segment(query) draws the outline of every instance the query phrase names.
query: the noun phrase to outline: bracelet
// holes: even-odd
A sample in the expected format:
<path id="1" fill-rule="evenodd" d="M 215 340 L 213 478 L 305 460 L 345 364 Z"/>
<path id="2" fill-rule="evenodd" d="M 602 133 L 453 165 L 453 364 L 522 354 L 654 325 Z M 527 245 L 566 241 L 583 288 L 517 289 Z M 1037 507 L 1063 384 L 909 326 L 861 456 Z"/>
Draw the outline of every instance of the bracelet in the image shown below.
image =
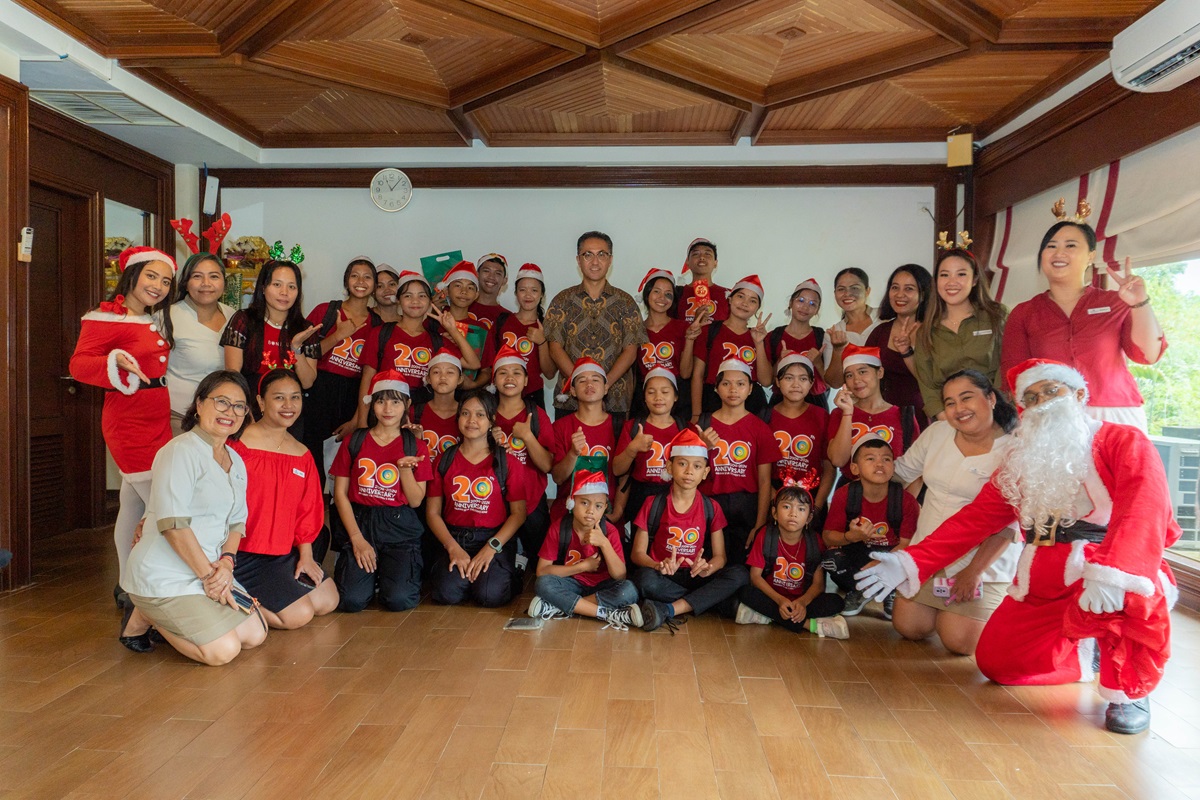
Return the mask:
<path id="1" fill-rule="evenodd" d="M 907 351 L 899 353 L 901 358 L 907 358 L 912 357 L 915 353 L 915 348 L 911 347 Z"/>
<path id="2" fill-rule="evenodd" d="M 1146 299 L 1140 302 L 1129 306 L 1130 309 L 1137 309 L 1149 305 L 1152 299 L 1148 297 Z"/>

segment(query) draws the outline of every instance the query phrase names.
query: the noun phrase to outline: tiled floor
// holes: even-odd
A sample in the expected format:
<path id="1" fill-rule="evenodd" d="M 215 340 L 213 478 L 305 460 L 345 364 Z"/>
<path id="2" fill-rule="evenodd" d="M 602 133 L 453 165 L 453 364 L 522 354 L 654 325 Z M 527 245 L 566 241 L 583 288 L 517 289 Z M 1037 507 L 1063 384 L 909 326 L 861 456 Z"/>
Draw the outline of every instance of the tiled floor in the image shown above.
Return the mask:
<path id="1" fill-rule="evenodd" d="M 1200 619 L 1188 612 L 1175 613 L 1174 656 L 1154 703 L 1152 732 L 1136 737 L 1116 737 L 1100 728 L 1104 705 L 1090 686 L 1008 689 L 984 682 L 969 659 L 948 657 L 937 645 L 904 643 L 871 610 L 851 621 L 853 639 L 842 643 L 704 618 L 687 622 L 678 634 L 604 631 L 591 620 L 554 621 L 539 633 L 504 632 L 501 624 L 516 611 L 424 606 L 408 614 L 331 615 L 300 632 L 273 632 L 266 645 L 223 668 L 196 667 L 163 645 L 152 655 L 124 651 L 115 638 L 119 617 L 110 599 L 109 539 L 100 532 L 59 538 L 43 549 L 35 587 L 0 597 L 0 798 L 568 798 L 873 798 L 1200 799 Z"/>

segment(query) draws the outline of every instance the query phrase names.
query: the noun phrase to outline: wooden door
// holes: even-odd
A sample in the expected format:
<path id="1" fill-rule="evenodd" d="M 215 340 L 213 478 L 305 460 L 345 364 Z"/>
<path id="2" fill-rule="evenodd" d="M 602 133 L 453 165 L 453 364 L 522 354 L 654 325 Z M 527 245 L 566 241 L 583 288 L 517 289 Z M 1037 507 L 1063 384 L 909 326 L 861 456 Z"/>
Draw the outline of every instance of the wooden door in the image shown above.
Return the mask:
<path id="1" fill-rule="evenodd" d="M 34 547 L 38 540 L 97 523 L 94 517 L 95 475 L 93 444 L 97 408 L 102 399 L 100 393 L 70 380 L 68 366 L 79 332 L 81 315 L 87 311 L 93 292 L 89 289 L 94 271 L 88 265 L 88 199 L 32 184 L 30 192 L 30 218 L 36 234 L 28 283 L 31 327 L 29 339 L 30 388 L 30 501 Z"/>

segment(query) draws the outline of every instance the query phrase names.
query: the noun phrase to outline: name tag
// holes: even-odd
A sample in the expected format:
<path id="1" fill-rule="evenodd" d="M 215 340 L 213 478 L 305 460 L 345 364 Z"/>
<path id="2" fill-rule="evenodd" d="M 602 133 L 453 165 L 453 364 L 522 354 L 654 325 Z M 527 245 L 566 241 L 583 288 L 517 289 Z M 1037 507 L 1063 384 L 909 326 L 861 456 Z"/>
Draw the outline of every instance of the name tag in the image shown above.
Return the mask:
<path id="1" fill-rule="evenodd" d="M 992 335 L 993 332 L 992 329 L 986 329 L 982 330 L 978 330 L 973 332 L 973 336 L 977 336 Z"/>
<path id="2" fill-rule="evenodd" d="M 297 468 L 292 468 L 292 473 L 301 478 L 305 478 L 307 473 Z"/>
<path id="3" fill-rule="evenodd" d="M 1106 306 L 1104 307 L 1097 307 L 1088 309 L 1087 312 L 1089 315 L 1093 315 L 1111 312 L 1111 307 Z"/>

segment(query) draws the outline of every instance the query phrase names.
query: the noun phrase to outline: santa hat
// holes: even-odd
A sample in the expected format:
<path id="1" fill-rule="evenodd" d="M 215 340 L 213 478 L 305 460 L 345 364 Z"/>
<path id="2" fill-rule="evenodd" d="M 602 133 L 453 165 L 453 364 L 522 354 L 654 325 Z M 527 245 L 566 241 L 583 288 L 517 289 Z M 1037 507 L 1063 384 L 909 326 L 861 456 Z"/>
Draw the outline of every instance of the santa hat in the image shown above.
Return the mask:
<path id="1" fill-rule="evenodd" d="M 514 284 L 524 278 L 532 278 L 537 280 L 545 287 L 545 282 L 541 268 L 536 264 L 527 262 L 521 265 L 520 269 L 517 271 Z"/>
<path id="2" fill-rule="evenodd" d="M 761 304 L 765 295 L 759 276 L 755 275 L 749 275 L 740 280 L 732 286 L 728 294 L 731 295 L 740 289 L 746 289 L 751 291 L 756 294 Z"/>
<path id="3" fill-rule="evenodd" d="M 574 508 L 574 497 L 582 495 L 609 495 L 608 481 L 605 473 L 585 470 L 580 469 L 573 475 L 571 495 L 566 504 L 568 511 Z"/>
<path id="4" fill-rule="evenodd" d="M 400 373 L 394 370 L 386 370 L 376 373 L 371 382 L 371 391 L 363 399 L 364 404 L 370 404 L 376 394 L 386 391 L 396 391 L 411 399 L 411 391 L 408 384 Z"/>
<path id="5" fill-rule="evenodd" d="M 671 441 L 667 447 L 668 458 L 681 457 L 699 457 L 708 458 L 709 450 L 707 443 L 690 427 L 684 427 Z"/>
<path id="6" fill-rule="evenodd" d="M 815 292 L 819 298 L 823 297 L 821 288 L 814 278 L 810 278 L 803 281 L 796 286 L 793 292 L 794 295 L 803 290 L 809 290 Z"/>
<path id="7" fill-rule="evenodd" d="M 776 366 L 776 376 L 783 374 L 787 367 L 796 364 L 801 364 L 808 368 L 810 376 L 815 376 L 816 372 L 812 361 L 806 356 L 797 352 L 787 352 L 779 361 Z"/>
<path id="8" fill-rule="evenodd" d="M 844 348 L 842 361 L 843 369 L 853 366 L 863 364 L 876 367 L 882 367 L 879 347 L 862 347 L 849 344 Z"/>
<path id="9" fill-rule="evenodd" d="M 689 245 L 687 251 L 687 256 L 689 256 L 694 248 L 702 245 L 710 247 L 713 251 L 715 258 L 717 255 L 717 246 L 709 239 L 702 237 L 696 237 Z M 685 264 L 683 265 L 682 272 L 687 272 L 689 268 L 685 260 Z"/>
<path id="10" fill-rule="evenodd" d="M 528 372 L 528 366 L 526 358 L 522 356 L 519 352 L 510 346 L 504 345 L 497 353 L 492 364 L 493 372 L 493 382 L 500 367 L 508 365 L 519 365 Z"/>
<path id="11" fill-rule="evenodd" d="M 674 286 L 674 274 L 667 270 L 656 268 L 652 268 L 647 273 L 639 284 L 637 290 L 640 295 L 647 285 L 658 279 L 666 279 Z"/>
<path id="12" fill-rule="evenodd" d="M 170 256 L 158 249 L 146 246 L 127 247 L 119 256 L 119 271 L 123 273 L 128 267 L 153 261 L 161 261 L 170 266 L 173 275 L 177 272 L 177 266 L 175 260 Z"/>
<path id="13" fill-rule="evenodd" d="M 869 442 L 878 441 L 883 442 L 888 445 L 889 449 L 891 448 L 890 442 L 883 436 L 876 432 L 870 432 L 863 435 L 856 441 L 852 444 L 851 459 L 852 460 L 860 447 Z"/>
<path id="14" fill-rule="evenodd" d="M 400 289 L 412 281 L 419 281 L 426 287 L 427 291 L 432 291 L 428 281 L 423 275 L 411 270 L 403 270 L 397 274 L 397 278 Z"/>
<path id="15" fill-rule="evenodd" d="M 378 271 L 374 261 L 369 257 L 365 255 L 359 255 L 352 258 L 347 264 L 364 263 L 369 264 Z"/>
<path id="16" fill-rule="evenodd" d="M 643 386 L 648 383 L 651 378 L 659 377 L 668 379 L 674 387 L 678 390 L 678 382 L 676 376 L 668 370 L 660 367 L 656 367 L 648 371 L 645 376 L 643 382 Z"/>
<path id="17" fill-rule="evenodd" d="M 479 258 L 475 263 L 477 269 L 485 263 L 489 261 L 496 261 L 502 264 L 507 272 L 507 267 L 508 263 L 506 259 L 503 255 L 496 253 L 487 253 Z"/>
<path id="18" fill-rule="evenodd" d="M 454 351 L 446 347 L 442 347 L 429 361 L 427 367 L 431 369 L 435 365 L 444 363 L 454 365 L 461 373 L 463 369 L 461 360 L 458 354 Z M 428 372 L 426 372 L 426 383 L 428 380 Z"/>
<path id="19" fill-rule="evenodd" d="M 568 381 L 568 386 L 572 384 L 580 375 L 590 372 L 599 374 L 607 380 L 607 374 L 603 366 L 590 357 L 583 357 L 576 361 Z"/>
<path id="20" fill-rule="evenodd" d="M 722 361 L 719 365 L 718 372 L 718 376 L 723 372 L 731 370 L 744 372 L 748 376 L 753 377 L 753 371 L 749 364 L 738 358 L 732 358 Z"/>
<path id="21" fill-rule="evenodd" d="M 445 276 L 439 284 L 440 290 L 448 287 L 450 283 L 459 280 L 466 280 L 472 282 L 478 289 L 479 283 L 477 271 L 474 264 L 465 260 L 457 263 Z"/>
<path id="22" fill-rule="evenodd" d="M 376 272 L 377 275 L 385 272 L 389 273 L 398 279 L 402 274 L 400 270 L 385 263 L 381 263 L 375 266 Z"/>
<path id="23" fill-rule="evenodd" d="M 1041 381 L 1052 380 L 1065 384 L 1074 390 L 1087 389 L 1086 381 L 1080 372 L 1063 363 L 1047 359 L 1033 358 L 1025 361 L 1011 368 L 1007 373 L 1007 380 L 1015 398 L 1020 401 L 1022 396 L 1029 387 Z"/>

